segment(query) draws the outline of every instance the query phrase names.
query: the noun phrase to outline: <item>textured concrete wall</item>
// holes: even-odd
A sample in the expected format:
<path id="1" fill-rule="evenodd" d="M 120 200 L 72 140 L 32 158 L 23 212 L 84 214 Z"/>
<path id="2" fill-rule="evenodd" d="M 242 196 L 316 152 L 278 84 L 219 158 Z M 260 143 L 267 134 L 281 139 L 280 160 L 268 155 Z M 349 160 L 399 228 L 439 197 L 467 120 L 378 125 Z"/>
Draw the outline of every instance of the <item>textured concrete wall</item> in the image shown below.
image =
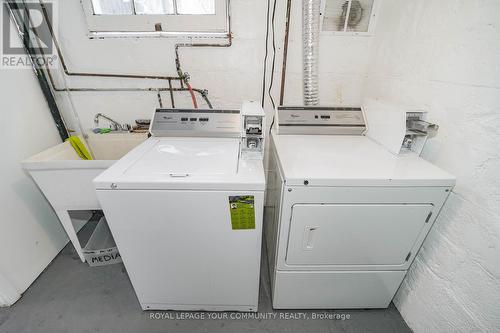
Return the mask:
<path id="1" fill-rule="evenodd" d="M 429 111 L 431 119 L 440 125 L 438 136 L 429 142 L 424 152 L 425 158 L 457 176 L 457 185 L 445 208 L 424 245 L 395 299 L 396 305 L 414 332 L 464 332 L 479 331 L 500 332 L 500 150 L 498 145 L 500 135 L 500 2 L 495 0 L 471 1 L 446 0 L 440 1 L 427 0 L 417 1 L 386 0 L 381 11 L 374 45 L 374 55 L 365 89 L 365 97 L 416 107 Z"/>

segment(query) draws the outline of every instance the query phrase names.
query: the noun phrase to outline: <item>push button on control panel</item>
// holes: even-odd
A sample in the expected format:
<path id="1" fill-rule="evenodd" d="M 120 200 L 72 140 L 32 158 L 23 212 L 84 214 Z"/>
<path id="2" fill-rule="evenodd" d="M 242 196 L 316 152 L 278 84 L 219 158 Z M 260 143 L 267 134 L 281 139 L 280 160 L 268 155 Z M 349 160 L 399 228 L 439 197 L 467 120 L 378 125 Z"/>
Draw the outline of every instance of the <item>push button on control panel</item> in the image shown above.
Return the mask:
<path id="1" fill-rule="evenodd" d="M 181 121 L 188 121 L 188 118 L 184 117 L 183 118 L 182 116 Z"/>

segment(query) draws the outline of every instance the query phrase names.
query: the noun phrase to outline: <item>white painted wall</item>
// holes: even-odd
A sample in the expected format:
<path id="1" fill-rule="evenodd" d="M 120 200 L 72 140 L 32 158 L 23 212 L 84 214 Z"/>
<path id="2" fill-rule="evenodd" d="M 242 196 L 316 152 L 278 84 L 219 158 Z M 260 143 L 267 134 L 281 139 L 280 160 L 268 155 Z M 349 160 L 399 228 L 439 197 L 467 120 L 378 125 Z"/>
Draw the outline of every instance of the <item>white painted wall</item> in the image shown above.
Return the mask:
<path id="1" fill-rule="evenodd" d="M 183 70 L 189 72 L 193 87 L 208 89 L 211 102 L 217 107 L 239 107 L 242 100 L 260 100 L 264 52 L 265 22 L 266 5 L 264 1 L 232 0 L 232 16 L 234 39 L 231 48 L 181 48 L 180 53 Z M 175 76 L 174 46 L 179 40 L 172 38 L 127 38 L 92 40 L 87 37 L 87 27 L 83 11 L 79 0 L 60 1 L 59 10 L 59 38 L 69 68 L 73 71 L 166 75 Z M 103 112 L 123 122 L 131 123 L 138 118 L 149 118 L 158 104 L 156 93 L 134 92 L 78 92 L 72 94 L 77 112 L 85 129 L 90 129 L 93 125 L 93 115 L 98 112 Z M 67 84 L 72 87 L 166 87 L 167 83 L 153 80 L 137 80 L 70 77 Z M 176 93 L 176 107 L 192 106 L 189 93 Z M 163 96 L 164 106 L 170 107 L 170 96 L 166 92 Z M 65 112 L 66 118 L 71 119 L 70 110 L 66 102 Z M 67 102 L 66 94 L 60 93 L 60 100 Z M 198 100 L 201 107 L 206 107 L 198 95 Z M 220 43 L 225 40 L 214 40 Z"/>
<path id="2" fill-rule="evenodd" d="M 438 136 L 429 142 L 424 152 L 425 158 L 457 176 L 457 185 L 437 223 L 429 236 L 396 297 L 395 303 L 408 324 L 416 332 L 467 332 L 478 331 L 491 332 L 500 331 L 500 152 L 499 145 L 500 132 L 500 2 L 493 0 L 476 1 L 460 0 L 433 1 L 387 0 L 381 10 L 376 34 L 374 56 L 369 68 L 369 76 L 365 88 L 365 97 L 429 110 L 431 119 L 440 125 Z"/>
<path id="3" fill-rule="evenodd" d="M 183 70 L 189 72 L 194 87 L 208 89 L 210 99 L 216 108 L 238 108 L 243 100 L 261 100 L 267 1 L 231 0 L 232 29 L 234 34 L 233 45 L 229 48 L 185 48 L 180 51 Z M 87 26 L 79 0 L 59 1 L 58 27 L 60 43 L 70 70 L 75 71 L 167 75 L 175 75 L 174 50 L 176 39 L 166 38 L 129 38 L 90 40 L 87 36 Z M 372 37 L 336 37 L 323 35 L 321 47 L 321 99 L 324 104 L 346 104 L 359 105 L 361 101 L 361 89 L 368 62 Z M 123 122 L 131 123 L 138 118 L 148 118 L 158 105 L 156 93 L 132 92 L 77 92 L 72 94 L 77 113 L 85 130 L 91 129 L 93 114 L 103 112 Z M 286 93 L 285 104 L 302 104 L 301 0 L 293 0 Z M 165 82 L 134 80 L 70 77 L 67 84 L 71 87 L 165 87 Z M 286 1 L 277 0 L 275 21 L 277 53 L 273 94 L 278 103 L 280 85 L 285 12 Z M 65 117 L 72 127 L 77 128 L 65 92 L 57 95 L 64 107 Z M 177 106 L 192 106 L 188 93 L 176 93 Z M 270 36 L 268 66 L 271 66 L 272 43 Z M 169 96 L 165 93 L 163 97 L 164 105 L 169 107 Z M 266 110 L 271 115 L 270 101 L 267 97 Z M 59 78 L 58 82 L 61 86 L 63 81 Z"/>
<path id="4" fill-rule="evenodd" d="M 2 155 L 0 166 L 0 283 L 0 306 L 9 304 L 17 299 L 46 267 L 68 241 L 65 233 L 52 209 L 34 183 L 23 171 L 20 164 L 22 160 L 60 142 L 59 136 L 44 97 L 32 70 L 24 69 L 13 69 L 9 70 L 0 70 L 0 107 L 3 125 L 0 134 L 0 140 L 3 144 Z"/>

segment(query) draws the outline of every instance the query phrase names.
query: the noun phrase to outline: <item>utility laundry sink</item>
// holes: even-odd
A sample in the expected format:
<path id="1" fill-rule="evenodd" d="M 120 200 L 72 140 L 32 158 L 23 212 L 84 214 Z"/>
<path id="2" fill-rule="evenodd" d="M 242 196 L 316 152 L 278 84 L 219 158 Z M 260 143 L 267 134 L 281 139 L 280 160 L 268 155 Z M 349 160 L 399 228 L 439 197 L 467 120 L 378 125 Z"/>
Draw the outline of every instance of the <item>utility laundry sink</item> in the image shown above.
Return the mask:
<path id="1" fill-rule="evenodd" d="M 95 160 L 82 160 L 68 142 L 61 143 L 29 158 L 22 162 L 23 169 L 27 170 L 54 209 L 83 262 L 85 260 L 76 233 L 83 226 L 80 222 L 75 226 L 69 214 L 70 211 L 95 210 L 101 210 L 92 182 L 94 178 L 135 147 L 144 141 L 147 137 L 147 133 L 122 133 L 96 134 L 90 133 L 88 139 L 89 150 L 93 153 Z"/>

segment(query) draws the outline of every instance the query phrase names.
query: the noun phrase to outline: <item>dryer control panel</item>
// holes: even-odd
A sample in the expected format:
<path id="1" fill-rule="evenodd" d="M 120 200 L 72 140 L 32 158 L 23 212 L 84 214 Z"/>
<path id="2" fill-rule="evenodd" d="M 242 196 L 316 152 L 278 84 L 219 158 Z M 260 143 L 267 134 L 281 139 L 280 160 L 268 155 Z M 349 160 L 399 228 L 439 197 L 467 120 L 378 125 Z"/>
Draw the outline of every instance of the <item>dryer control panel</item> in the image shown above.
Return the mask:
<path id="1" fill-rule="evenodd" d="M 278 134 L 309 134 L 326 135 L 330 134 L 351 135 L 362 135 L 366 129 L 366 125 L 363 110 L 358 107 L 289 107 L 281 106 L 276 109 L 277 123 L 277 128 Z"/>

